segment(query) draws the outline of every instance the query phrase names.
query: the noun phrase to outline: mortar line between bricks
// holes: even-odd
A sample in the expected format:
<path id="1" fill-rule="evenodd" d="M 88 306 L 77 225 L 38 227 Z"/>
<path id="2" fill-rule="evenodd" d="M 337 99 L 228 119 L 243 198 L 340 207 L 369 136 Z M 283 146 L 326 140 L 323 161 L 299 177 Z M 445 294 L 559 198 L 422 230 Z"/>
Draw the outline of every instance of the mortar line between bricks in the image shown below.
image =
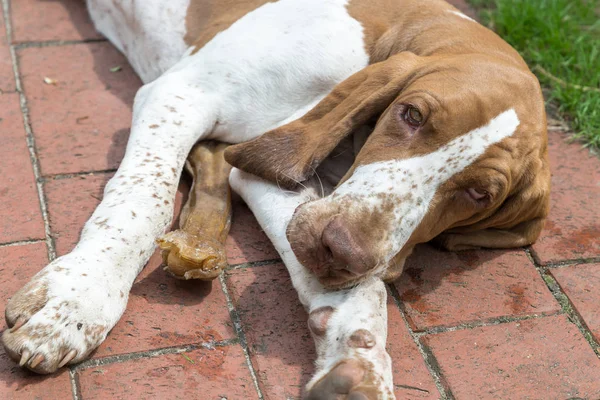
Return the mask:
<path id="1" fill-rule="evenodd" d="M 117 171 L 117 169 L 107 169 L 103 170 L 97 170 L 77 172 L 60 174 L 54 174 L 44 175 L 39 179 L 43 182 L 46 182 L 50 180 L 57 180 L 66 179 L 85 176 L 92 176 L 98 174 L 98 175 L 107 174 L 113 173 Z"/>
<path id="2" fill-rule="evenodd" d="M 532 259 L 535 260 L 535 264 L 541 266 L 548 269 L 554 269 L 571 266 L 579 264 L 585 264 L 600 263 L 600 257 L 589 258 L 581 259 L 576 259 L 562 260 L 545 263 L 539 262 L 537 257 L 532 253 Z"/>
<path id="3" fill-rule="evenodd" d="M 274 259 L 265 260 L 259 261 L 249 262 L 237 264 L 232 264 L 228 266 L 225 270 L 226 271 L 231 271 L 239 269 L 259 267 L 264 266 L 273 265 L 278 263 L 282 263 L 282 261 L 279 257 Z"/>
<path id="4" fill-rule="evenodd" d="M 257 376 L 253 366 L 245 334 L 242 327 L 241 320 L 229 293 L 224 272 L 219 277 L 219 282 L 220 280 L 222 290 L 225 296 L 230 315 L 230 318 L 232 322 L 241 347 L 244 354 L 251 377 L 258 395 L 258 400 L 264 400 L 264 397 L 260 388 Z"/>
<path id="5" fill-rule="evenodd" d="M 80 392 L 79 388 L 78 381 L 74 368 L 70 367 L 69 370 L 69 375 L 72 391 L 73 400 L 81 400 Z"/>
<path id="6" fill-rule="evenodd" d="M 0 248 L 16 246 L 33 244 L 40 243 L 45 243 L 45 239 L 28 239 L 24 240 L 21 240 L 17 241 L 0 243 Z"/>
<path id="7" fill-rule="evenodd" d="M 424 345 L 420 341 L 419 337 L 417 337 L 411 328 L 403 309 L 402 310 L 399 294 L 393 284 L 387 284 L 389 290 L 394 303 L 398 309 L 408 331 L 422 357 L 427 368 L 434 381 L 434 383 L 440 394 L 442 400 L 454 400 L 454 396 L 451 391 L 448 385 L 443 384 L 444 379 L 437 361 L 432 353 L 426 349 Z"/>
<path id="8" fill-rule="evenodd" d="M 27 41 L 14 43 L 13 46 L 18 50 L 28 48 L 33 48 L 54 47 L 72 45 L 85 44 L 96 43 L 100 43 L 107 42 L 107 39 L 101 38 L 95 39 L 71 40 L 61 40 L 39 41 Z"/>
<path id="9" fill-rule="evenodd" d="M 154 358 L 163 355 L 178 354 L 203 348 L 208 349 L 212 349 L 216 347 L 222 347 L 229 346 L 239 343 L 238 339 L 234 338 L 216 342 L 212 341 L 193 344 L 174 346 L 137 352 L 108 356 L 96 359 L 87 360 L 71 367 L 72 371 L 76 374 L 83 370 L 100 366 L 147 358 Z"/>
<path id="10" fill-rule="evenodd" d="M 6 35 L 12 60 L 12 64 L 15 81 L 16 90 L 19 94 L 19 98 L 24 127 L 26 134 L 26 141 L 29 152 L 35 178 L 42 217 L 44 223 L 45 239 L 49 262 L 53 261 L 56 257 L 55 245 L 52 236 L 43 184 L 40 180 L 41 176 L 41 171 L 33 134 L 30 123 L 27 103 L 20 77 L 18 62 L 15 46 L 12 43 L 12 28 L 10 14 L 10 9 L 8 0 L 2 0 L 2 4 L 6 30 Z"/>
<path id="11" fill-rule="evenodd" d="M 413 332 L 415 336 L 420 337 L 427 335 L 437 334 L 441 333 L 472 329 L 482 327 L 494 326 L 509 323 L 542 318 L 559 315 L 565 313 L 561 310 L 558 311 L 538 314 L 532 314 L 517 316 L 503 316 L 486 319 L 481 321 L 477 321 L 448 326 L 442 326 L 427 328 L 422 331 Z"/>
<path id="12" fill-rule="evenodd" d="M 577 327 L 596 355 L 600 358 L 600 344 L 595 339 L 591 331 L 585 322 L 585 321 L 579 314 L 570 299 L 562 289 L 554 277 L 548 272 L 552 269 L 538 263 L 532 253 L 531 248 L 526 248 L 525 253 L 533 264 L 548 288 L 561 307 L 562 311 L 566 314 L 569 320 Z"/>

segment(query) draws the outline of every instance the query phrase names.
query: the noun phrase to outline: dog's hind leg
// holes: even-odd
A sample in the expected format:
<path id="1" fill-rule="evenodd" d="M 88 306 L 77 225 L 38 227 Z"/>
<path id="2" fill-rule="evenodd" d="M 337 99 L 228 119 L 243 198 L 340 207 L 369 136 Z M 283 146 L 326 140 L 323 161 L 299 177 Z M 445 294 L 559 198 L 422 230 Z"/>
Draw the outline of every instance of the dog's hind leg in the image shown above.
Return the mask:
<path id="1" fill-rule="evenodd" d="M 370 278 L 353 288 L 345 290 L 329 291 L 320 284 L 316 277 L 301 265 L 296 258 L 286 237 L 286 228 L 296 208 L 304 202 L 316 199 L 319 195 L 319 187 L 311 184 L 301 192 L 283 191 L 275 185 L 234 168 L 230 177 L 231 188 L 242 196 L 273 243 L 284 261 L 301 302 L 310 314 L 308 324 L 317 349 L 316 372 L 306 388 L 306 398 L 323 400 L 352 399 L 372 400 L 379 399 L 394 399 L 391 366 L 391 360 L 385 349 L 387 329 L 386 287 L 380 279 Z"/>
<path id="2" fill-rule="evenodd" d="M 188 200 L 181 212 L 180 219 L 180 229 L 170 232 L 158 239 L 159 245 L 163 251 L 163 258 L 167 266 L 167 270 L 176 277 L 186 279 L 199 279 L 208 280 L 216 278 L 228 264 L 224 247 L 231 223 L 231 198 L 228 180 L 231 167 L 225 160 L 223 154 L 227 144 L 210 141 L 204 141 L 197 144 L 190 153 L 186 162 L 186 170 L 194 177 Z"/>
<path id="3" fill-rule="evenodd" d="M 102 201 L 84 227 L 79 242 L 72 252 L 56 259 L 38 273 L 10 299 L 6 307 L 6 319 L 9 327 L 1 338 L 8 355 L 23 366 L 40 373 L 49 373 L 66 364 L 81 361 L 102 342 L 123 313 L 132 284 L 154 250 L 156 238 L 162 234 L 172 219 L 174 201 L 177 185 L 186 157 L 196 142 L 211 133 L 216 121 L 218 98 L 211 96 L 196 83 L 198 71 L 190 68 L 181 68 L 142 87 L 135 98 L 133 119 L 131 133 L 124 158 L 113 178 L 106 185 Z"/>

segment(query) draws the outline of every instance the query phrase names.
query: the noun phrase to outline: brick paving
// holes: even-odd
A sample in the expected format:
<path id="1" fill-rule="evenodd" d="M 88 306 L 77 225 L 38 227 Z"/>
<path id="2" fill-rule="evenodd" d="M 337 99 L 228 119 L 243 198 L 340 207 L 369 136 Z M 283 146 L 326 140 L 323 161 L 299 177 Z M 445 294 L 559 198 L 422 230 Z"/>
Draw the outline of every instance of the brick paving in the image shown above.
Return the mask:
<path id="1" fill-rule="evenodd" d="M 597 219 L 600 200 L 600 160 L 579 145 L 568 142 L 564 127 L 552 124 L 549 131 L 553 189 L 551 215 L 541 239 L 530 248 L 507 251 L 477 251 L 454 254 L 440 251 L 423 244 L 408 261 L 405 275 L 389 287 L 389 325 L 388 348 L 392 357 L 397 399 L 541 399 L 600 399 L 600 313 L 600 226 Z M 306 324 L 306 315 L 274 250 L 243 202 L 234 198 L 234 223 L 227 245 L 230 269 L 213 283 L 181 282 L 168 277 L 160 267 L 160 258 L 156 253 L 135 283 L 125 315 L 90 360 L 43 378 L 21 370 L 0 349 L 0 399 L 105 399 L 109 398 L 296 399 L 311 375 L 314 349 Z M 94 31 L 81 0 L 12 0 L 2 0 L 0 31 L 0 300 L 1 304 L 51 259 L 73 248 L 83 224 L 101 198 L 102 189 L 118 165 L 127 140 L 133 96 L 141 84 L 121 55 Z M 189 182 L 181 182 L 176 208 L 181 207 Z M 45 77 L 55 80 L 55 84 L 44 83 Z"/>

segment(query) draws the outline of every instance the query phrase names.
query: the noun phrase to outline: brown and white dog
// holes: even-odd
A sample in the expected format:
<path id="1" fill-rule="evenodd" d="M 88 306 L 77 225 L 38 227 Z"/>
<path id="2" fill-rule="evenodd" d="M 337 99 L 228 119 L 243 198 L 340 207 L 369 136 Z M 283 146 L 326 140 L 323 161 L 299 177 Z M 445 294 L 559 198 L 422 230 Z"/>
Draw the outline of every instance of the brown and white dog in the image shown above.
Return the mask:
<path id="1" fill-rule="evenodd" d="M 103 200 L 83 229 L 80 241 L 72 252 L 55 260 L 12 297 L 5 310 L 9 328 L 2 336 L 7 353 L 22 366 L 43 374 L 85 359 L 104 339 L 124 311 L 132 283 L 152 253 L 158 238 L 171 274 L 184 278 L 214 279 L 226 265 L 222 243 L 229 227 L 229 191 L 227 183 L 246 201 L 285 262 L 299 296 L 310 314 L 309 325 L 317 347 L 316 374 L 306 388 L 307 399 L 381 399 L 394 397 L 390 358 L 385 349 L 387 326 L 385 281 L 400 276 L 404 261 L 416 244 L 434 240 L 450 250 L 523 246 L 534 242 L 541 230 L 548 210 L 549 176 L 544 105 L 538 81 L 517 53 L 495 34 L 441 0 L 87 0 L 94 24 L 128 59 L 145 83 L 136 96 L 130 140 L 121 166 L 106 187 Z M 189 153 L 187 168 L 194 176 L 194 187 L 183 213 L 181 229 L 161 237 L 171 220 L 176 186 Z M 229 148 L 206 140 L 235 144 Z M 237 168 L 231 171 L 224 158 Z"/>

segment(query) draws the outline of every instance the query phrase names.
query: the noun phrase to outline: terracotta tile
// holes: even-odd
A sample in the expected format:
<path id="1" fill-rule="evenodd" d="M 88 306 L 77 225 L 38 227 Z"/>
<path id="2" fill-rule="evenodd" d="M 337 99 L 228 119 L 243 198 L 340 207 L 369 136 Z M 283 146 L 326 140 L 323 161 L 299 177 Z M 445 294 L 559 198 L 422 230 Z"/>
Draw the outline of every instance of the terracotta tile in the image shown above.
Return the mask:
<path id="1" fill-rule="evenodd" d="M 250 350 L 252 362 L 258 377 L 261 389 L 266 398 L 273 399 L 299 398 L 304 386 L 309 380 L 314 369 L 312 363 L 315 358 L 314 345 L 306 324 L 307 316 L 292 286 L 286 270 L 281 264 L 234 270 L 227 273 L 228 286 L 234 305 L 239 312 Z"/>
<path id="2" fill-rule="evenodd" d="M 597 209 L 600 202 L 600 160 L 590 154 L 589 150 L 584 148 L 579 143 L 567 143 L 565 135 L 559 132 L 549 132 L 549 148 L 552 176 L 551 208 L 549 218 L 540 238 L 533 247 L 537 259 L 544 264 L 564 260 L 572 260 L 600 256 L 600 226 Z"/>
<path id="3" fill-rule="evenodd" d="M 24 130 L 22 116 L 19 104 L 19 97 L 17 93 L 0 95 L 0 164 L 0 243 L 29 239 L 44 238 L 45 234 L 35 182 Z"/>
<path id="4" fill-rule="evenodd" d="M 226 248 L 229 264 L 233 265 L 250 262 L 278 259 L 279 257 L 271 242 L 263 231 L 250 210 L 238 195 L 232 196 L 233 206 L 233 223 L 226 244 Z"/>
<path id="5" fill-rule="evenodd" d="M 578 330 L 564 315 L 559 315 L 467 330 L 461 330 L 422 337 L 423 343 L 431 349 L 455 398 L 460 399 L 557 399 L 580 398 L 592 399 L 600 398 L 600 361 Z"/>
<path id="6" fill-rule="evenodd" d="M 23 370 L 5 354 L 4 349 L 0 345 L 0 398 L 14 400 L 21 399 L 25 400 L 41 398 L 55 399 L 71 397 L 71 386 L 67 370 L 51 376 L 40 376 Z M 0 248 L 0 301 L 3 309 L 8 299 L 19 289 L 39 270 L 48 263 L 45 243 L 35 243 L 26 245 L 4 247 Z M 0 323 L 0 332 L 7 328 L 3 318 Z"/>
<path id="7" fill-rule="evenodd" d="M 600 342 L 600 309 L 598 306 L 600 303 L 600 264 L 588 264 L 552 269 L 550 271 L 572 303 L 578 313 L 592 333 L 596 340 Z"/>
<path id="8" fill-rule="evenodd" d="M 532 264 L 523 251 L 492 251 L 446 252 L 435 249 L 429 245 L 418 246 L 407 262 L 402 277 L 395 283 L 412 328 L 418 330 L 439 326 L 448 326 L 506 316 L 521 316 L 531 314 L 540 314 L 557 312 L 560 308 Z"/>
<path id="9" fill-rule="evenodd" d="M 162 259 L 157 251 L 138 278 L 132 288 L 126 312 L 104 342 L 94 354 L 93 359 L 109 355 L 135 352 L 180 345 L 213 342 L 217 342 L 235 337 L 226 300 L 219 281 L 206 282 L 198 281 L 183 281 L 172 278 L 161 267 Z"/>
<path id="10" fill-rule="evenodd" d="M 422 356 L 410 335 L 398 308 L 392 298 L 388 294 L 388 328 L 387 349 L 392 359 L 393 375 L 395 387 L 395 394 L 397 399 L 440 399 L 440 394 L 425 364 Z"/>
<path id="11" fill-rule="evenodd" d="M 93 43 L 67 46 L 22 49 L 18 53 L 22 78 L 43 175 L 112 169 L 118 166 L 123 155 L 131 123 L 131 110 L 134 96 L 141 83 L 120 53 L 108 43 Z M 55 85 L 44 83 L 45 76 L 55 80 Z M 123 66 L 119 72 L 110 72 L 110 67 Z"/>
<path id="12" fill-rule="evenodd" d="M 306 324 L 307 316 L 293 288 L 288 274 L 282 264 L 233 270 L 227 273 L 228 286 L 235 306 L 239 313 L 249 346 L 253 365 L 257 373 L 261 389 L 266 398 L 280 399 L 299 398 L 304 387 L 314 371 L 313 364 L 315 357 L 314 345 Z M 393 358 L 394 378 L 397 385 L 396 395 L 400 398 L 422 399 L 427 398 L 437 399 L 439 395 L 419 353 L 406 328 L 397 308 L 390 301 L 388 305 L 390 332 L 388 338 L 389 351 Z"/>
<path id="13" fill-rule="evenodd" d="M 4 22 L 3 10 L 0 8 L 0 94 L 6 92 L 15 91 L 15 86 L 14 75 L 12 67 L 12 60 L 9 49 Z"/>
<path id="14" fill-rule="evenodd" d="M 11 0 L 11 12 L 13 31 L 13 38 L 14 42 L 35 41 L 66 40 L 79 40 L 101 38 L 100 34 L 96 32 L 87 12 L 84 1 L 78 0 Z"/>
<path id="15" fill-rule="evenodd" d="M 220 400 L 224 399 L 258 399 L 243 353 L 239 345 L 208 349 L 200 349 L 181 354 L 172 354 L 134 360 L 91 368 L 78 372 L 81 394 L 83 399 L 160 399 L 164 398 L 185 400 L 192 399 Z"/>

